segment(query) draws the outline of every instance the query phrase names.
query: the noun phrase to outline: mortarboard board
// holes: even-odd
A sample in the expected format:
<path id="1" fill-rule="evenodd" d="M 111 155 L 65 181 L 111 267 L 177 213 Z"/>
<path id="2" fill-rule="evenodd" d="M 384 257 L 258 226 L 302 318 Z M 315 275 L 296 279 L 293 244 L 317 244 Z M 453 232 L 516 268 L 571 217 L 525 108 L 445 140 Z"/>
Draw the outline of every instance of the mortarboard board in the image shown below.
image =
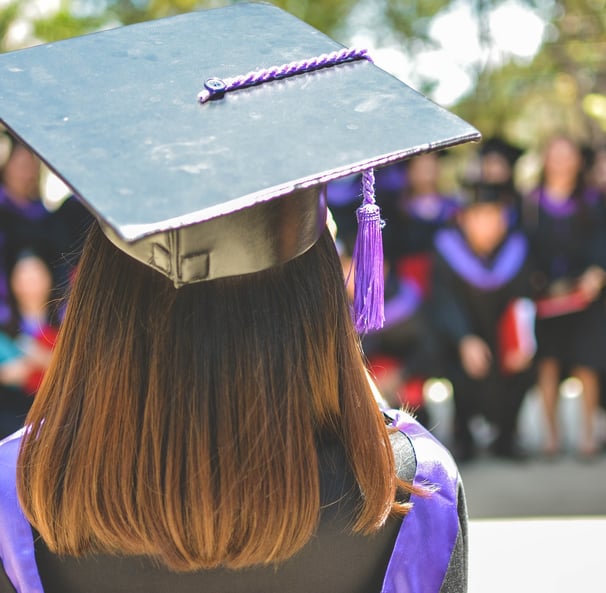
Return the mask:
<path id="1" fill-rule="evenodd" d="M 342 46 L 286 12 L 267 4 L 239 4 L 226 8 L 201 11 L 128 26 L 0 55 L 0 121 L 35 151 L 93 212 L 108 236 L 119 248 L 170 277 L 176 285 L 257 271 L 288 261 L 313 245 L 325 225 L 324 185 L 329 181 L 375 167 L 403 160 L 416 154 L 479 139 L 478 131 L 366 60 L 345 63 L 224 94 L 223 98 L 200 104 L 198 94 L 208 79 L 233 77 L 257 70 L 342 50 Z"/>

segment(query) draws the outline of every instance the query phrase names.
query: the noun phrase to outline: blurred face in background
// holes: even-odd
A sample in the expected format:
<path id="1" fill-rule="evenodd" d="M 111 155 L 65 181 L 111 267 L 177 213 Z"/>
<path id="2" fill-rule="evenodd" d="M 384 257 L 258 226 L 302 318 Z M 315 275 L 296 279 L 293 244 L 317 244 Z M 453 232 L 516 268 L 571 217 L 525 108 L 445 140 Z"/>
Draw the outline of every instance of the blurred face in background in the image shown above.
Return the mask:
<path id="1" fill-rule="evenodd" d="M 497 152 L 489 152 L 483 156 L 481 162 L 481 177 L 484 182 L 489 183 L 507 183 L 512 177 L 512 169 L 508 160 L 502 155 Z"/>
<path id="2" fill-rule="evenodd" d="M 44 313 L 48 305 L 52 287 L 52 275 L 45 262 L 35 255 L 28 255 L 18 260 L 13 269 L 10 281 L 11 289 L 19 309 L 22 314 L 37 316 Z"/>
<path id="3" fill-rule="evenodd" d="M 552 140 L 547 147 L 544 157 L 544 172 L 545 184 L 548 188 L 552 187 L 555 191 L 572 191 L 576 185 L 577 179 L 582 167 L 582 157 L 580 149 L 575 143 L 568 139 L 563 137 L 559 137 Z"/>
<path id="4" fill-rule="evenodd" d="M 439 162 L 438 158 L 435 153 L 431 153 L 421 155 L 410 160 L 408 167 L 408 182 L 413 194 L 423 195 L 435 192 L 437 187 L 440 173 Z"/>
<path id="5" fill-rule="evenodd" d="M 508 225 L 505 207 L 501 203 L 478 203 L 470 205 L 459 214 L 459 225 L 473 251 L 482 256 L 489 256 L 499 245 L 507 234 Z"/>
<path id="6" fill-rule="evenodd" d="M 37 157 L 23 146 L 16 145 L 3 168 L 2 181 L 10 196 L 18 200 L 28 200 L 37 199 L 39 192 L 40 168 L 40 162 Z"/>

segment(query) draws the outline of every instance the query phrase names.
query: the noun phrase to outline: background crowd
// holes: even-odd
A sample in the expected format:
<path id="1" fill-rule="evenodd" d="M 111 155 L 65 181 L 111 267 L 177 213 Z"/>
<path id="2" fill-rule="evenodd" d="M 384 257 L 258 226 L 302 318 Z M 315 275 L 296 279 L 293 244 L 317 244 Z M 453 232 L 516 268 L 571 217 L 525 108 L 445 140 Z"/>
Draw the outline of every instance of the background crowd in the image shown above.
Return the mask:
<path id="1" fill-rule="evenodd" d="M 376 192 L 384 220 L 385 328 L 361 337 L 369 365 L 388 405 L 414 409 L 420 420 L 430 424 L 424 403 L 427 381 L 440 376 L 451 383 L 454 399 L 452 450 L 460 462 L 473 458 L 478 450 L 470 423 L 482 416 L 493 428 L 494 438 L 489 451 L 499 457 L 522 459 L 527 455 L 518 444 L 516 426 L 526 393 L 536 385 L 543 401 L 546 434 L 543 453 L 550 458 L 561 452 L 557 419 L 559 388 L 563 379 L 573 374 L 583 384 L 583 424 L 577 453 L 584 459 L 591 459 L 603 448 L 596 429 L 595 416 L 606 391 L 606 147 L 591 150 L 564 136 L 553 136 L 545 145 L 534 184 L 520 189 L 516 169 L 524 152 L 499 138 L 488 138 L 458 166 L 453 184 L 452 167 L 445 166 L 454 155 L 447 153 L 425 154 L 377 173 Z M 91 216 L 73 196 L 65 199 L 58 208 L 47 209 L 40 196 L 41 163 L 23 146 L 6 135 L 8 151 L 0 168 L 0 437 L 15 431 L 22 424 L 42 377 L 61 321 L 62 302 L 76 268 L 80 243 Z M 356 226 L 355 212 L 360 199 L 359 179 L 355 176 L 328 185 L 329 203 L 338 228 L 338 242 L 346 278 L 349 275 Z M 449 184 L 443 171 L 451 170 Z"/>
<path id="2" fill-rule="evenodd" d="M 454 398 L 453 451 L 460 461 L 471 459 L 479 450 L 470 425 L 479 416 L 491 426 L 492 441 L 488 451 L 496 456 L 519 460 L 528 457 L 518 441 L 516 428 L 521 407 L 530 389 L 536 386 L 543 402 L 545 440 L 542 453 L 549 459 L 562 452 L 557 410 L 561 381 L 574 375 L 582 384 L 583 418 L 577 450 L 580 459 L 593 460 L 602 447 L 595 423 L 606 372 L 606 311 L 603 292 L 606 273 L 606 152 L 602 147 L 588 148 L 563 135 L 552 135 L 544 145 L 533 182 L 518 183 L 522 150 L 496 137 L 486 139 L 473 154 L 466 156 L 447 192 L 443 188 L 445 163 L 454 156 L 445 153 L 416 157 L 403 168 L 393 167 L 381 172 L 376 185 L 385 223 L 386 324 L 382 330 L 363 336 L 363 344 L 375 377 L 390 406 L 406 405 L 416 409 L 420 419 L 429 422 L 423 400 L 428 377 L 444 377 L 451 383 Z M 330 186 L 329 199 L 337 219 L 344 269 L 348 272 L 355 233 L 356 178 Z"/>
<path id="3" fill-rule="evenodd" d="M 41 163 L 26 147 L 6 134 L 2 134 L 5 159 L 0 165 L 0 437 L 10 434 L 22 425 L 49 360 L 62 316 L 62 300 L 75 268 L 79 246 L 90 216 L 75 198 L 69 197 L 56 210 L 50 211 L 41 200 Z"/>

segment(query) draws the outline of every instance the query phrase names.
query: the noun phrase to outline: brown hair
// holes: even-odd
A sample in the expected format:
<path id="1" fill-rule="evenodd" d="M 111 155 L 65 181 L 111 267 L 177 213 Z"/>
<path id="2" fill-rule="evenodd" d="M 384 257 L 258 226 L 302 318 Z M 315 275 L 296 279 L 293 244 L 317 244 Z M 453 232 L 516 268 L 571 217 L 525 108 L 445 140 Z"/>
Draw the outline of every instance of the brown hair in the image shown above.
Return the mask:
<path id="1" fill-rule="evenodd" d="M 308 252 L 286 264 L 260 273 L 194 284 L 176 290 L 166 278 L 114 248 L 95 224 L 86 244 L 54 357 L 27 420 L 31 428 L 24 436 L 19 459 L 18 491 L 25 514 L 53 552 L 77 556 L 97 552 L 151 555 L 175 571 L 219 566 L 238 567 L 282 561 L 300 549 L 313 534 L 320 512 L 317 438 L 336 437 L 342 442 L 360 490 L 360 507 L 352 530 L 366 534 L 378 529 L 391 511 L 402 515 L 408 506 L 395 502 L 398 482 L 385 422 L 370 392 L 358 341 L 349 316 L 339 260 L 328 231 Z"/>

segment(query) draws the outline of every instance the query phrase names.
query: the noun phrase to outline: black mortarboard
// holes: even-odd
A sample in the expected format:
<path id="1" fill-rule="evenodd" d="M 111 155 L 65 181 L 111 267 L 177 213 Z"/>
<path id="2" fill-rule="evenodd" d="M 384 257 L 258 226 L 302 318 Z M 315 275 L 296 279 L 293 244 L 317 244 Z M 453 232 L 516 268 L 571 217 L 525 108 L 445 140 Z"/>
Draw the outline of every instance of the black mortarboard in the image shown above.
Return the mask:
<path id="1" fill-rule="evenodd" d="M 0 120 L 39 155 L 97 216 L 105 232 L 119 248 L 170 277 L 176 285 L 258 271 L 294 258 L 314 244 L 325 225 L 324 184 L 330 180 L 478 138 L 479 132 L 366 60 L 352 61 L 238 90 L 202 104 L 197 99 L 208 79 L 235 77 L 253 71 L 342 50 L 341 46 L 305 23 L 269 4 L 238 4 L 227 8 L 196 12 L 125 27 L 0 55 Z"/>
<path id="2" fill-rule="evenodd" d="M 514 187 L 511 183 L 492 183 L 480 181 L 476 181 L 461 185 L 461 190 L 464 196 L 464 204 L 467 206 L 472 206 L 476 204 L 492 203 L 506 206 L 510 206 L 515 204 L 517 197 Z"/>
<path id="3" fill-rule="evenodd" d="M 479 154 L 483 157 L 489 154 L 497 154 L 504 158 L 512 168 L 523 153 L 523 150 L 517 147 L 498 136 L 496 136 L 485 139 L 482 143 L 479 150 Z"/>

